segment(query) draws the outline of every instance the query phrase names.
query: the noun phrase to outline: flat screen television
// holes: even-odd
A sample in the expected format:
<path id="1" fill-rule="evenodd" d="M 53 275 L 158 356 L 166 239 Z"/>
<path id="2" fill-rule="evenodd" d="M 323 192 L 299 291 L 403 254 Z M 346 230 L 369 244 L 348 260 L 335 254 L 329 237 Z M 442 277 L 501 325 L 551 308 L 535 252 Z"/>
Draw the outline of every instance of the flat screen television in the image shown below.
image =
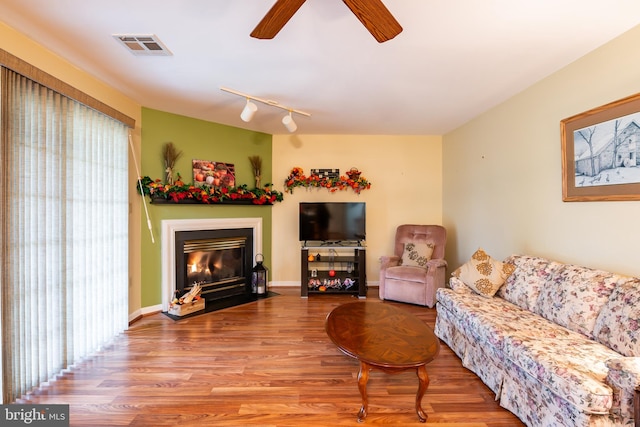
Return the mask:
<path id="1" fill-rule="evenodd" d="M 362 202 L 301 202 L 299 206 L 299 241 L 341 242 L 354 241 L 360 242 L 366 240 L 366 203 Z"/>

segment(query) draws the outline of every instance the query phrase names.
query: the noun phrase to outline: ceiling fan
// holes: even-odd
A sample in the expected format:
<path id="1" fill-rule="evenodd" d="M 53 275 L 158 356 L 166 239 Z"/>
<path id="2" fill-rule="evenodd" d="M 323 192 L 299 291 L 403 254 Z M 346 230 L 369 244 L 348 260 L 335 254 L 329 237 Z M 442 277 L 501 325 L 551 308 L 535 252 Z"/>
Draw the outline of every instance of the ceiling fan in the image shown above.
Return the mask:
<path id="1" fill-rule="evenodd" d="M 381 0 L 342 0 L 379 43 L 387 41 L 393 38 L 403 30 L 401 26 L 384 5 Z M 273 39 L 277 34 L 291 18 L 306 0 L 277 0 L 276 2 L 251 33 L 251 37 L 262 39 Z"/>

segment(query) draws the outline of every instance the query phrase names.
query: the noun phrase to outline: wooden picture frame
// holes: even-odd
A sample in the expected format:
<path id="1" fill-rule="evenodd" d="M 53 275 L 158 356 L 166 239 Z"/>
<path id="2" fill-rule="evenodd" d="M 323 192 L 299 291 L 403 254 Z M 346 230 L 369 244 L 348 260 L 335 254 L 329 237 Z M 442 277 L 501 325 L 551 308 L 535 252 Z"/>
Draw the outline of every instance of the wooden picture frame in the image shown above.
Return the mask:
<path id="1" fill-rule="evenodd" d="M 640 200 L 640 94 L 636 94 L 565 119 L 561 121 L 561 140 L 563 201 L 609 201 Z"/>
<path id="2" fill-rule="evenodd" d="M 200 187 L 229 188 L 235 187 L 235 168 L 234 164 L 221 162 L 216 162 L 208 160 L 194 159 L 192 161 L 192 165 L 194 184 L 195 187 Z"/>

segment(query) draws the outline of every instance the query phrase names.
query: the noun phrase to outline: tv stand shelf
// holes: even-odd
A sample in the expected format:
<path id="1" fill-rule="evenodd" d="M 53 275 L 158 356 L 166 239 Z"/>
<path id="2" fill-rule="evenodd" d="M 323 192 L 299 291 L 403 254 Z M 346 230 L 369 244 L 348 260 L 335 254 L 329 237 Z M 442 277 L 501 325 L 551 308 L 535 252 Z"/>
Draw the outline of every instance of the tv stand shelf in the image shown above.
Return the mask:
<path id="1" fill-rule="evenodd" d="M 301 251 L 301 297 L 307 298 L 309 294 L 349 294 L 356 295 L 360 298 L 366 298 L 367 287 L 366 282 L 366 249 L 358 244 L 353 246 L 337 245 L 327 245 L 319 244 L 315 246 L 302 246 Z"/>

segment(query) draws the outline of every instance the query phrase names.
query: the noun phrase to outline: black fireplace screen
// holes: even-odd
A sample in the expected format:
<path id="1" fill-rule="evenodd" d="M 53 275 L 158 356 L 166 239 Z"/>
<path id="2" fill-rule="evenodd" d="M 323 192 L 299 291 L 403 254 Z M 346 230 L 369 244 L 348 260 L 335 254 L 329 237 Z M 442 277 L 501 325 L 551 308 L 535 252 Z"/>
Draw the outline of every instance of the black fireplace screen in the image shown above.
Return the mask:
<path id="1" fill-rule="evenodd" d="M 245 275 L 243 263 L 246 243 L 244 238 L 236 239 L 209 239 L 185 241 L 184 248 L 184 252 L 186 267 L 187 282 L 190 284 L 196 283 L 203 284 L 234 281 L 239 279 L 244 279 Z"/>
<path id="2" fill-rule="evenodd" d="M 212 230 L 180 232 L 176 233 L 176 288 L 180 294 L 185 293 L 196 283 L 202 287 L 202 296 L 208 301 L 250 292 L 250 280 L 253 258 L 253 231 L 248 228 L 238 230 Z"/>

